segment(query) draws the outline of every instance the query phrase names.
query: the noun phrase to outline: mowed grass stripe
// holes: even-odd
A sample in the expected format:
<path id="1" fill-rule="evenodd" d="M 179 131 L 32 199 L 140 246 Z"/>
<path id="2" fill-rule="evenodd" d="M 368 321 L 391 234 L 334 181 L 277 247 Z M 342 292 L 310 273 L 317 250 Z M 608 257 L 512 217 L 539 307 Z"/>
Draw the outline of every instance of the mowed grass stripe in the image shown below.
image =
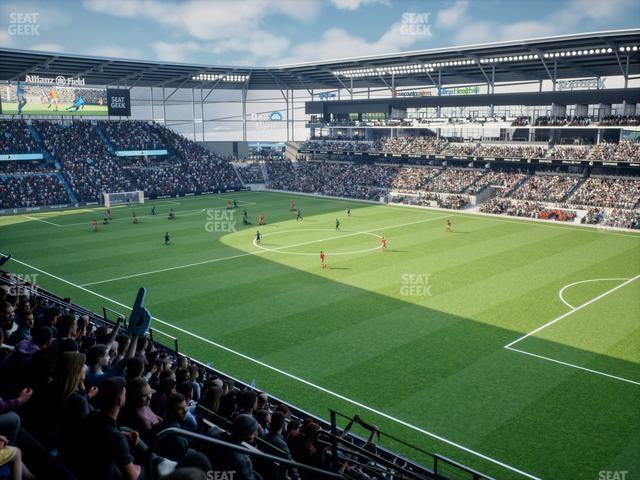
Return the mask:
<path id="1" fill-rule="evenodd" d="M 582 401 L 579 382 L 587 382 L 593 391 L 614 392 L 597 407 L 613 402 L 612 411 L 633 409 L 635 398 L 606 378 L 502 349 L 503 345 L 567 310 L 557 298 L 559 288 L 586 275 L 623 276 L 637 262 L 640 237 L 611 235 L 561 226 L 470 216 L 452 212 L 455 231 L 467 233 L 444 234 L 444 219 L 380 232 L 391 239 L 389 252 L 332 259 L 329 265 L 346 269 L 320 271 L 317 258 L 271 253 L 94 286 L 97 291 L 129 305 L 142 281 L 149 289 L 149 304 L 153 315 L 365 403 L 503 460 L 518 459 L 517 466 L 546 478 L 587 478 L 594 473 L 582 467 L 582 457 L 591 445 L 582 425 L 595 404 Z M 147 264 L 174 262 L 190 254 L 201 259 L 210 253 L 216 255 L 223 249 L 243 253 L 254 237 L 254 226 L 232 235 L 206 237 L 199 222 L 181 222 L 178 237 L 190 236 L 166 249 L 148 247 L 146 243 L 160 241 L 166 223 L 142 224 L 144 233 L 123 222 L 114 229 L 114 243 L 119 231 L 136 233 L 124 243 L 95 245 L 78 241 L 79 230 L 68 237 L 76 250 L 73 278 L 86 277 L 86 282 L 105 277 L 101 269 L 144 269 Z M 416 432 L 223 351 L 162 324 L 160 328 L 179 337 L 182 348 L 248 381 L 256 379 L 260 386 L 325 416 L 327 407 L 335 406 L 349 413 L 357 412 L 389 431 L 460 460 L 503 479 L 518 477 Z M 364 230 L 442 215 L 448 212 L 406 209 L 311 198 L 297 199 L 307 220 L 297 225 L 288 209 L 291 195 L 245 194 L 260 205 L 248 208 L 253 219 L 263 209 L 273 231 L 288 228 L 331 228 L 338 215 L 345 229 Z M 437 274 L 441 289 L 428 298 L 402 298 L 398 287 L 403 271 Z M 541 414 L 537 405 L 558 387 L 563 416 L 562 432 L 557 431 L 554 414 Z M 51 261 L 38 238 L 61 229 L 33 222 L 39 235 L 14 250 L 37 253 L 44 262 Z M 106 302 L 54 281 L 56 290 L 97 308 Z M 552 443 L 564 453 L 554 457 L 553 465 L 546 462 L 546 448 L 530 440 L 544 435 L 565 440 Z M 623 453 L 620 448 L 597 450 L 598 463 L 609 465 Z M 94 270 L 85 273 L 92 258 L 107 253 Z M 3 230 L 2 234 L 25 231 L 24 223 Z M 357 245 L 359 237 L 345 238 L 342 249 Z M 621 429 L 598 432 L 604 438 L 621 433 Z M 352 206 L 353 218 L 344 217 L 344 206 Z M 68 279 L 64 263 L 55 272 Z M 572 442 L 567 441 L 572 431 L 578 434 Z M 8 244 L 0 237 L 1 248 Z"/>

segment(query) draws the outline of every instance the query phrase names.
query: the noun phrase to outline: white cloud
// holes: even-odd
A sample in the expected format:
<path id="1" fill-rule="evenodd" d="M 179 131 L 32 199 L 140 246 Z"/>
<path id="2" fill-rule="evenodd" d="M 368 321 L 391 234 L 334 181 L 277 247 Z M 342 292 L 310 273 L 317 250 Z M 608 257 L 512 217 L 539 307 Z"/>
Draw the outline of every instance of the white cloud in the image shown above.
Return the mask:
<path id="1" fill-rule="evenodd" d="M 320 38 L 316 38 L 311 41 L 297 44 L 290 49 L 290 54 L 278 60 L 279 65 L 285 64 L 345 58 L 398 52 L 409 49 L 417 42 L 431 35 L 427 32 L 423 34 L 406 34 L 403 29 L 403 25 L 400 21 L 392 25 L 387 32 L 383 33 L 377 40 L 371 42 L 361 37 L 355 36 L 340 28 L 333 28 L 324 32 Z"/>
<path id="2" fill-rule="evenodd" d="M 479 21 L 468 11 L 470 6 L 467 0 L 458 0 L 455 4 L 437 13 L 437 27 L 452 30 L 453 39 L 455 44 L 474 44 L 490 42 L 525 39 L 564 34 L 579 30 L 584 30 L 585 23 L 601 23 L 625 14 L 634 8 L 633 0 L 569 0 L 554 10 L 548 11 L 537 20 L 528 20 L 505 23 L 489 20 Z"/>
<path id="3" fill-rule="evenodd" d="M 0 46 L 4 47 L 8 47 L 12 46 L 14 37 L 10 36 L 7 31 L 1 30 L 0 31 Z"/>
<path id="4" fill-rule="evenodd" d="M 60 44 L 56 43 L 40 43 L 29 46 L 29 49 L 32 50 L 50 52 L 62 52 L 66 49 Z"/>
<path id="5" fill-rule="evenodd" d="M 165 60 L 178 61 L 188 58 L 188 53 L 203 52 L 222 54 L 233 52 L 245 52 L 253 57 L 267 58 L 279 56 L 289 45 L 289 41 L 285 36 L 271 33 L 262 28 L 270 15 L 283 15 L 298 22 L 304 23 L 313 20 L 319 12 L 321 6 L 318 0 L 219 0 L 215 2 L 200 0 L 191 0 L 180 4 L 150 0 L 85 0 L 84 6 L 91 11 L 128 18 L 147 19 L 169 28 L 176 35 L 187 35 L 189 38 L 176 42 L 165 40 L 156 42 L 153 47 L 158 57 Z"/>
<path id="6" fill-rule="evenodd" d="M 389 0 L 330 0 L 336 9 L 343 10 L 354 11 L 358 9 L 362 6 L 369 6 L 373 5 L 378 4 L 389 6 L 391 5 Z"/>
<path id="7" fill-rule="evenodd" d="M 224 39 L 231 35 L 238 37 L 245 36 L 260 29 L 268 15 L 284 15 L 301 22 L 312 20 L 318 14 L 320 6 L 317 0 L 296 1 L 290 0 L 220 0 L 213 2 L 198 0 L 191 0 L 185 3 L 178 4 L 154 0 L 85 0 L 84 6 L 92 11 L 124 17 L 140 19 L 145 18 L 175 29 L 177 33 L 184 33 L 201 40 L 209 40 Z"/>
<path id="8" fill-rule="evenodd" d="M 468 0 L 458 0 L 451 6 L 441 10 L 437 13 L 436 20 L 438 27 L 449 28 L 456 27 L 462 21 L 466 14 L 468 9 Z"/>
<path id="9" fill-rule="evenodd" d="M 187 42 L 171 43 L 162 41 L 152 44 L 158 60 L 172 62 L 179 62 L 184 60 L 188 57 L 190 53 L 197 52 L 200 50 L 200 45 L 195 42 Z"/>

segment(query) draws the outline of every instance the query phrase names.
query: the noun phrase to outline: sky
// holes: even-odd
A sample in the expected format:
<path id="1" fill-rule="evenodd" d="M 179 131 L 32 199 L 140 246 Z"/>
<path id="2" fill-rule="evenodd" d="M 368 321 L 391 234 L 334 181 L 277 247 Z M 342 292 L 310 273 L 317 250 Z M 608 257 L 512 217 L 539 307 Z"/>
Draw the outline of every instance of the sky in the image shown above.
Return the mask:
<path id="1" fill-rule="evenodd" d="M 219 65 L 269 66 L 500 41 L 535 38 L 545 36 L 640 27 L 640 7 L 637 0 L 212 0 L 47 0 L 4 0 L 0 6 L 0 47 L 134 59 Z"/>

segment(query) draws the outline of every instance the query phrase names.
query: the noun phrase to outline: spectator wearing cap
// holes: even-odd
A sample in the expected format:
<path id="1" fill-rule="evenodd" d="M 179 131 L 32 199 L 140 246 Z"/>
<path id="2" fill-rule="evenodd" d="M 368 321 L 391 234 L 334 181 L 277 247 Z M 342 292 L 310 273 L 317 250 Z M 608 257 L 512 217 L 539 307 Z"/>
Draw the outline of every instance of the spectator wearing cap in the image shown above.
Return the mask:
<path id="1" fill-rule="evenodd" d="M 292 456 L 296 461 L 320 468 L 324 467 L 323 463 L 322 451 L 317 444 L 317 436 L 321 429 L 320 425 L 311 420 L 302 427 L 299 435 L 289 442 Z"/>
<path id="2" fill-rule="evenodd" d="M 212 448 L 210 458 L 216 469 L 227 471 L 236 471 L 236 480 L 257 480 L 262 478 L 254 472 L 251 457 L 247 453 L 229 450 L 222 448 Z M 234 420 L 231 427 L 230 432 L 224 432 L 216 436 L 215 438 L 243 447 L 248 448 L 254 443 L 257 436 L 258 428 L 258 423 L 251 415 L 243 414 L 239 414 Z"/>

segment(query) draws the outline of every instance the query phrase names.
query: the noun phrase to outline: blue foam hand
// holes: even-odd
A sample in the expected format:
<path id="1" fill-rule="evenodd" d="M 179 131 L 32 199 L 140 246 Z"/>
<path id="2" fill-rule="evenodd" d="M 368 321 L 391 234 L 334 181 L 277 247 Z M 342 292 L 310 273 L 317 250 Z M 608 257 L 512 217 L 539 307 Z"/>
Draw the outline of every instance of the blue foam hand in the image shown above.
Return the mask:
<path id="1" fill-rule="evenodd" d="M 146 294 L 146 288 L 141 287 L 138 292 L 131 314 L 129 320 L 128 330 L 129 334 L 144 336 L 148 330 L 151 322 L 151 313 L 143 306 Z"/>

